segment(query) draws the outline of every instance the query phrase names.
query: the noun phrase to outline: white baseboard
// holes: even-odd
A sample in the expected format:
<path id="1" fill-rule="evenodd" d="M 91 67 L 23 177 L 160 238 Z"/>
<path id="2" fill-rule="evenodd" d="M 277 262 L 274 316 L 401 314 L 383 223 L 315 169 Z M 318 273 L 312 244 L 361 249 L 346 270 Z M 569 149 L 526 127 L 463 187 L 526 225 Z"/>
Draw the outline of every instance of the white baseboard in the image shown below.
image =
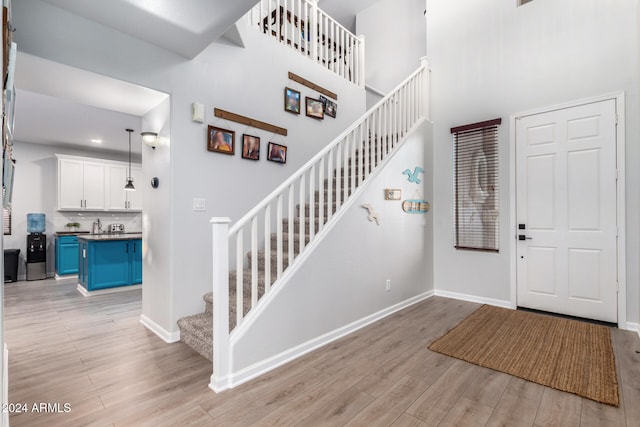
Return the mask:
<path id="1" fill-rule="evenodd" d="M 219 392 L 229 388 L 233 388 L 251 380 L 294 360 L 308 353 L 354 332 L 360 329 L 384 318 L 394 313 L 426 299 L 434 295 L 434 291 L 431 290 L 389 307 L 330 332 L 299 345 L 274 356 L 257 363 L 233 374 L 231 376 L 226 383 L 214 384 L 213 375 L 209 387 L 214 391 Z"/>
<path id="2" fill-rule="evenodd" d="M 627 323 L 623 325 L 621 323 L 620 328 L 623 329 L 630 331 L 636 332 L 640 339 L 640 323 L 629 322 L 625 322 Z"/>
<path id="3" fill-rule="evenodd" d="M 83 296 L 87 297 L 96 295 L 100 295 L 116 293 L 129 291 L 142 289 L 142 284 L 126 286 L 123 286 L 111 288 L 89 291 L 79 284 L 77 284 L 77 289 Z"/>
<path id="4" fill-rule="evenodd" d="M 168 331 L 145 315 L 140 315 L 140 323 L 159 337 L 167 343 L 174 343 L 180 341 L 180 332 L 179 330 L 172 332 Z"/>
<path id="5" fill-rule="evenodd" d="M 487 298 L 476 296 L 453 292 L 445 291 L 435 289 L 435 296 L 437 296 L 460 300 L 499 307 L 511 309 L 517 308 L 513 306 L 510 301 L 499 300 L 495 299 Z"/>

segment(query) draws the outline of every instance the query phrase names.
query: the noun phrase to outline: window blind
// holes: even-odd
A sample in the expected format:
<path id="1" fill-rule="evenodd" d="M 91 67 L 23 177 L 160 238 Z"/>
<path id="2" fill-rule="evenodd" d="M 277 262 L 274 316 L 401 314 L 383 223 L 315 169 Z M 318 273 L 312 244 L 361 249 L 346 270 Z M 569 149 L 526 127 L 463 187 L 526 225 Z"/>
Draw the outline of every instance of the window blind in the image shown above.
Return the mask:
<path id="1" fill-rule="evenodd" d="M 454 214 L 454 246 L 458 249 L 485 250 L 499 252 L 499 200 L 498 127 L 501 123 L 501 118 L 488 121 L 451 128 L 453 136 L 453 159 L 454 163 L 453 186 Z"/>
<path id="2" fill-rule="evenodd" d="M 6 235 L 11 235 L 11 208 L 9 207 L 3 207 L 3 234 Z M 3 200 L 4 202 L 6 188 L 4 187 L 3 186 L 2 191 Z"/>
<path id="3" fill-rule="evenodd" d="M 6 235 L 11 235 L 11 212 L 10 208 L 3 208 L 3 234 Z"/>

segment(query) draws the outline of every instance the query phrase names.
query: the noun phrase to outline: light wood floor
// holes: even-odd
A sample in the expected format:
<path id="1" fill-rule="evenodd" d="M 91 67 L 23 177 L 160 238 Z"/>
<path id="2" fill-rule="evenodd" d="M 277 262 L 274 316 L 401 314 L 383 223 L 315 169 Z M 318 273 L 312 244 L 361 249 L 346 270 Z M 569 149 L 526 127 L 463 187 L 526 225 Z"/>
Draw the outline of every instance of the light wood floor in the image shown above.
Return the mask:
<path id="1" fill-rule="evenodd" d="M 207 388 L 211 367 L 209 362 L 181 343 L 167 344 L 145 329 L 138 321 L 141 307 L 139 291 L 85 298 L 76 291 L 74 284 L 39 281 L 5 285 L 5 331 L 10 353 L 9 374 L 9 400 L 14 403 L 70 403 L 70 413 L 28 413 L 11 415 L 11 426 L 186 426 L 270 425 L 333 426 L 539 426 L 640 426 L 640 343 L 637 334 L 612 329 L 619 375 L 622 404 L 620 408 L 610 407 L 434 353 L 427 350 L 427 345 L 477 308 L 476 304 L 435 297 L 407 309 L 236 389 L 217 395 Z"/>

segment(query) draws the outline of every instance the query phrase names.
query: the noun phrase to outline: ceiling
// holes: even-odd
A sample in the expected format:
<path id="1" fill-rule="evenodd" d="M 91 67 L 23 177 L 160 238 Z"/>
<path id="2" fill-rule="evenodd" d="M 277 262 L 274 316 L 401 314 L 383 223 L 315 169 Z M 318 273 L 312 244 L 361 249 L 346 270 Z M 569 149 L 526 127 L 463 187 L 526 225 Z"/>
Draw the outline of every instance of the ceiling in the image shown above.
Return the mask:
<path id="1" fill-rule="evenodd" d="M 142 116 L 165 99 L 167 94 L 20 52 L 17 58 L 15 85 L 17 92 L 15 111 L 15 140 L 43 144 L 67 145 L 94 150 L 128 151 L 128 142 L 124 128 L 131 127 L 138 133 Z M 255 4 L 257 0 L 123 0 L 97 1 L 75 0 L 40 0 L 43 2 L 128 34 L 188 58 L 193 58 L 230 28 L 229 22 L 236 22 Z M 320 0 L 318 6 L 347 28 L 354 30 L 356 13 L 381 0 Z M 133 144 L 133 152 L 140 152 L 140 144 Z M 101 144 L 93 143 L 92 139 L 102 140 Z"/>
<path id="2" fill-rule="evenodd" d="M 94 150 L 128 151 L 127 135 L 124 129 L 131 128 L 137 132 L 141 131 L 141 117 L 169 96 L 163 93 L 108 77 L 22 53 L 17 54 L 15 83 L 16 91 L 14 140 L 43 144 L 67 145 Z M 132 144 L 133 152 L 140 152 L 140 144 Z M 101 140 L 101 143 L 90 142 L 93 139 Z"/>
<path id="3" fill-rule="evenodd" d="M 45 2 L 85 18 L 99 23 L 171 51 L 190 59 L 194 58 L 205 48 L 220 37 L 255 4 L 257 0 L 122 0 L 97 1 L 77 0 L 41 0 Z"/>
<path id="4" fill-rule="evenodd" d="M 368 7 L 382 0 L 319 0 L 318 7 L 351 31 L 355 33 L 355 22 L 357 13 L 368 8 Z"/>

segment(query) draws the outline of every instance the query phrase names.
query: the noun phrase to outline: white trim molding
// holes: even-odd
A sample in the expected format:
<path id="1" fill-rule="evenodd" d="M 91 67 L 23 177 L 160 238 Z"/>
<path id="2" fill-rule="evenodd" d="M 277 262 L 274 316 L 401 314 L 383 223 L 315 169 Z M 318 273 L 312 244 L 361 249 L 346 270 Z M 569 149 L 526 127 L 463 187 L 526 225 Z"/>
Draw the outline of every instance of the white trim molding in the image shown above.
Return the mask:
<path id="1" fill-rule="evenodd" d="M 178 330 L 172 332 L 168 331 L 158 324 L 146 316 L 141 313 L 140 319 L 140 323 L 167 343 L 172 343 L 180 341 L 180 331 Z"/>
<path id="2" fill-rule="evenodd" d="M 77 285 L 77 289 L 83 296 L 87 297 L 91 296 L 98 295 L 110 294 L 142 289 L 142 284 L 125 286 L 88 291 L 85 287 L 78 283 Z"/>
<path id="3" fill-rule="evenodd" d="M 459 293 L 447 291 L 439 290 L 435 289 L 435 296 L 443 297 L 453 299 L 476 303 L 489 305 L 499 307 L 510 309 L 514 309 L 517 307 L 509 301 L 505 300 L 500 300 Z"/>
<path id="4" fill-rule="evenodd" d="M 616 116 L 617 120 L 616 127 L 617 171 L 618 175 L 617 186 L 617 224 L 618 228 L 617 249 L 618 256 L 617 261 L 618 286 L 617 313 L 619 327 L 623 329 L 627 322 L 626 260 L 626 233 L 625 154 L 626 145 L 625 132 L 625 93 L 623 91 L 569 102 L 563 104 L 548 106 L 514 114 L 510 116 L 510 145 L 511 149 L 509 170 L 510 176 L 510 229 L 515 237 L 516 225 L 516 155 L 515 151 L 516 143 L 516 119 L 526 116 L 565 109 L 582 105 L 610 100 L 614 100 L 616 104 Z M 509 245 L 510 255 L 510 278 L 511 286 L 510 291 L 512 308 L 517 308 L 516 239 L 512 238 Z"/>
<path id="5" fill-rule="evenodd" d="M 323 346 L 337 340 L 403 309 L 434 296 L 434 291 L 431 290 L 379 311 L 349 324 L 308 341 L 274 356 L 254 364 L 233 374 L 227 378 L 226 384 L 214 384 L 212 380 L 208 387 L 217 392 L 223 391 L 228 388 L 233 388 L 238 386 L 277 368 Z"/>
<path id="6" fill-rule="evenodd" d="M 639 338 L 640 338 L 640 323 L 628 322 L 627 321 L 625 325 L 624 323 L 624 327 L 620 326 L 621 329 L 623 329 L 637 333 Z"/>

